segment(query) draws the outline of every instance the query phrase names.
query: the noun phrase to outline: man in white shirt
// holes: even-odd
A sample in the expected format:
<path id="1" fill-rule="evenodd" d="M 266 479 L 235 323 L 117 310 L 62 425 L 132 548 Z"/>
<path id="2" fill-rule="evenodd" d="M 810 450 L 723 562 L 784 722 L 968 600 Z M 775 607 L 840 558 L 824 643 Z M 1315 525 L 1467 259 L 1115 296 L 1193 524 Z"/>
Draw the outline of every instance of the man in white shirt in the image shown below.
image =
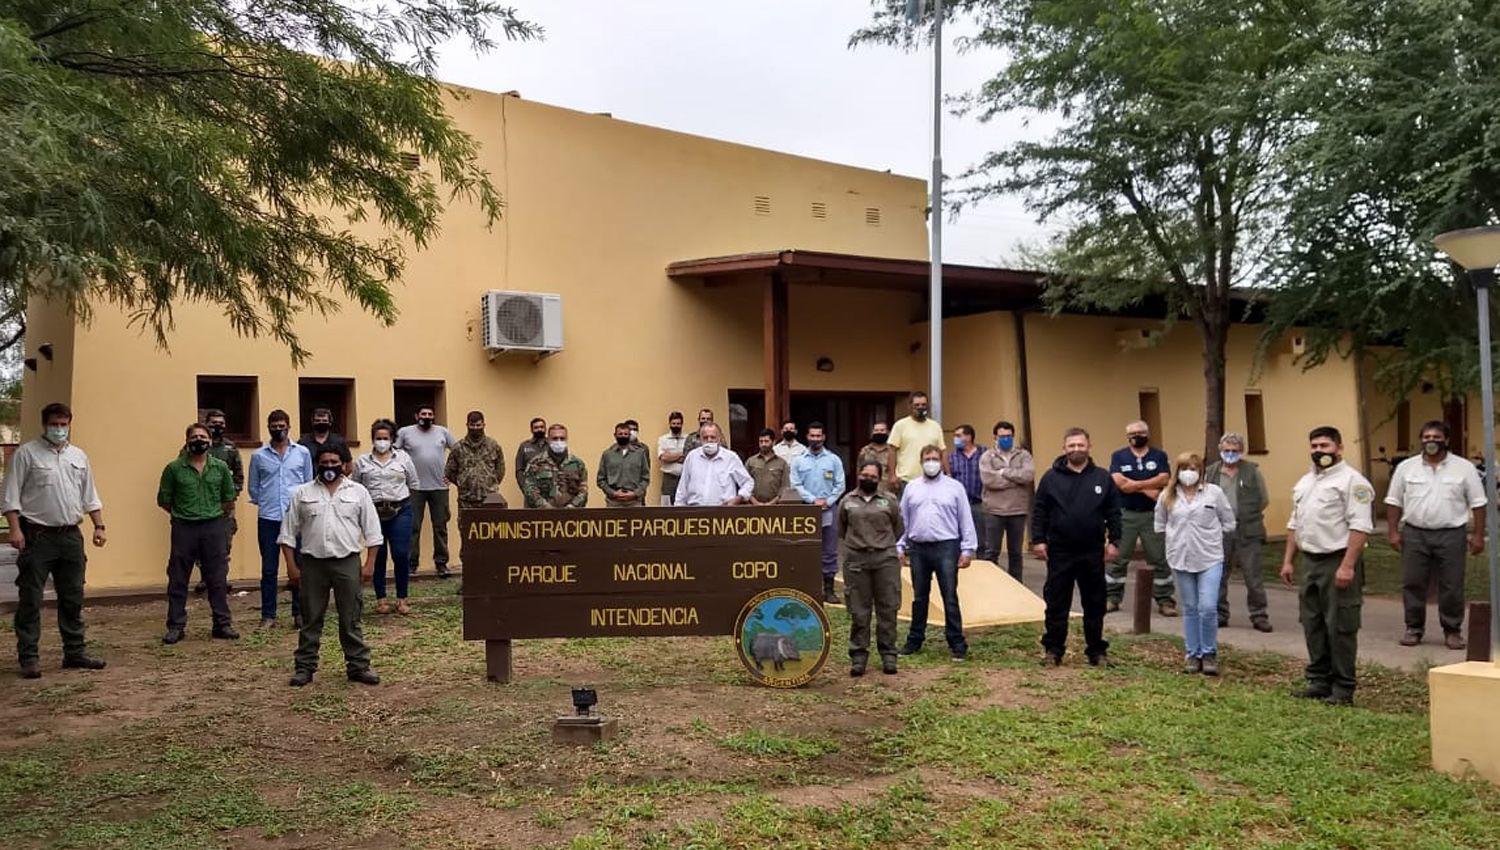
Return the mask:
<path id="1" fill-rule="evenodd" d="M 377 685 L 381 679 L 370 667 L 370 653 L 364 642 L 360 623 L 363 581 L 372 578 L 375 554 L 384 541 L 377 511 L 367 488 L 345 477 L 342 458 L 337 448 L 323 447 L 315 459 L 316 479 L 294 490 L 278 538 L 290 577 L 300 582 L 303 623 L 295 656 L 296 671 L 288 684 L 298 688 L 310 683 L 317 669 L 324 622 L 331 590 L 337 610 L 340 643 L 345 656 L 347 677 L 352 682 Z M 300 566 L 295 555 L 298 545 L 302 553 Z"/>
<path id="2" fill-rule="evenodd" d="M 689 452 L 683 462 L 683 470 L 673 502 L 676 506 L 698 507 L 741 504 L 749 499 L 754 487 L 753 480 L 738 456 L 722 447 L 719 427 L 712 421 L 701 426 L 698 435 L 698 447 Z"/>
<path id="3" fill-rule="evenodd" d="M 683 433 L 684 418 L 681 411 L 673 411 L 669 414 L 668 425 L 668 432 L 661 435 L 657 440 L 658 458 L 662 475 L 662 486 L 660 504 L 664 506 L 672 506 L 681 476 L 685 454 L 685 445 L 687 438 Z"/>
<path id="4" fill-rule="evenodd" d="M 774 454 L 787 462 L 789 468 L 794 468 L 797 460 L 809 451 L 808 446 L 798 440 L 798 427 L 795 421 L 789 419 L 782 424 L 781 439 L 773 447 Z"/>
<path id="5" fill-rule="evenodd" d="M 1484 509 L 1488 501 L 1476 469 L 1471 462 L 1448 451 L 1449 429 L 1443 421 L 1428 421 L 1421 428 L 1422 455 L 1406 459 L 1394 469 L 1386 499 L 1389 541 L 1402 555 L 1405 633 L 1399 642 L 1407 647 L 1421 643 L 1425 627 L 1427 590 L 1434 573 L 1437 579 L 1439 616 L 1448 650 L 1462 650 L 1467 646 L 1461 634 L 1464 612 L 1464 579 L 1467 555 L 1484 551 Z"/>

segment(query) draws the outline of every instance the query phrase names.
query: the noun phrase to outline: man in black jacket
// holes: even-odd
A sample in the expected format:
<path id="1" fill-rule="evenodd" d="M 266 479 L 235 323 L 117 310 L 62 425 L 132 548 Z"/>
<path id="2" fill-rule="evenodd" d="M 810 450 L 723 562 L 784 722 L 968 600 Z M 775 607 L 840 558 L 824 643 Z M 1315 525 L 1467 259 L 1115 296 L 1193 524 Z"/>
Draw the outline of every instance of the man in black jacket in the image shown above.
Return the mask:
<path id="1" fill-rule="evenodd" d="M 1074 584 L 1078 586 L 1083 612 L 1083 628 L 1089 665 L 1109 666 L 1103 628 L 1106 605 L 1105 563 L 1116 558 L 1122 532 L 1120 494 L 1108 471 L 1093 464 L 1090 454 L 1091 444 L 1087 431 L 1073 427 L 1064 435 L 1064 452 L 1042 478 L 1034 496 L 1031 532 L 1035 556 L 1047 563 L 1047 576 L 1043 593 L 1046 604 L 1043 665 L 1060 666 L 1065 651 Z"/>

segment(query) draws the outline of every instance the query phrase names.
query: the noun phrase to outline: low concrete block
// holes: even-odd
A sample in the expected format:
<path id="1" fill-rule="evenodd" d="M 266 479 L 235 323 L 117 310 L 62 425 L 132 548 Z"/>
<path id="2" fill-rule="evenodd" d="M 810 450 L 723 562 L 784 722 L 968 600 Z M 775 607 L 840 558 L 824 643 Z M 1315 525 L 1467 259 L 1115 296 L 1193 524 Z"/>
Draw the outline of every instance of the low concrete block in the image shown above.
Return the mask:
<path id="1" fill-rule="evenodd" d="M 1500 685 L 1500 666 L 1487 662 L 1469 661 L 1433 668 L 1429 672 L 1431 741 L 1432 745 L 1432 763 L 1435 770 L 1459 776 L 1472 772 L 1500 786 Z"/>

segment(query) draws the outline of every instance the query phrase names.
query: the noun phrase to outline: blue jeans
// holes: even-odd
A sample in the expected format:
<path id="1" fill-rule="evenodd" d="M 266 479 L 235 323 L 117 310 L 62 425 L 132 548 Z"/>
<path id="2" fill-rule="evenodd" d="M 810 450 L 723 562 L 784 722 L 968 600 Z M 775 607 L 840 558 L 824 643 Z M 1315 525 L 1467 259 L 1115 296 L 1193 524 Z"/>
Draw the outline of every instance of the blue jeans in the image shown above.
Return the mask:
<path id="1" fill-rule="evenodd" d="M 257 518 L 257 540 L 261 557 L 262 572 L 260 586 L 262 619 L 275 619 L 277 614 L 277 596 L 279 588 L 280 566 L 282 562 L 281 548 L 277 542 L 282 521 Z M 298 606 L 297 590 L 291 589 L 290 602 L 294 616 L 297 616 Z"/>
<path id="2" fill-rule="evenodd" d="M 387 554 L 390 553 L 395 579 L 396 598 L 403 599 L 407 598 L 413 520 L 411 503 L 407 503 L 392 519 L 380 521 L 382 535 L 385 541 L 378 549 L 375 558 L 372 584 L 377 599 L 384 599 L 386 595 L 386 574 Z"/>
<path id="3" fill-rule="evenodd" d="M 826 578 L 831 578 L 838 575 L 838 546 L 837 523 L 836 519 L 821 528 L 821 573 Z"/>
<path id="4" fill-rule="evenodd" d="M 1198 658 L 1217 653 L 1218 616 L 1217 611 L 1220 580 L 1225 566 L 1222 562 L 1202 572 L 1173 571 L 1182 607 L 1182 616 L 1187 658 Z"/>
<path id="5" fill-rule="evenodd" d="M 914 594 L 912 616 L 906 647 L 919 650 L 925 640 L 932 578 L 936 577 L 943 604 L 945 617 L 944 633 L 951 652 L 956 655 L 967 655 L 967 646 L 962 627 L 962 618 L 957 590 L 958 562 L 960 555 L 960 540 L 909 543 L 907 553 L 911 569 Z"/>

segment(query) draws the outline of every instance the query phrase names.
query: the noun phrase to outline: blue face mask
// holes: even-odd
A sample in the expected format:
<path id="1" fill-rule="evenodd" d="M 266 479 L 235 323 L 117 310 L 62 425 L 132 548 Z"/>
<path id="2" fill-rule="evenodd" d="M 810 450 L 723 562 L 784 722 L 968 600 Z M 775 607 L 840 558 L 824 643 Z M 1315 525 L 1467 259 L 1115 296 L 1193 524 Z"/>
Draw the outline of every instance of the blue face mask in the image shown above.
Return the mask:
<path id="1" fill-rule="evenodd" d="M 1221 451 L 1220 457 L 1224 463 L 1232 465 L 1238 463 L 1241 457 L 1239 452 L 1225 450 L 1227 451 Z"/>
<path id="2" fill-rule="evenodd" d="M 967 442 L 965 437 L 954 437 L 954 444 L 955 448 L 961 450 L 965 447 Z"/>
<path id="3" fill-rule="evenodd" d="M 1007 451 L 1014 447 L 1014 436 L 1001 436 L 997 438 L 997 447 L 1003 451 Z"/>

